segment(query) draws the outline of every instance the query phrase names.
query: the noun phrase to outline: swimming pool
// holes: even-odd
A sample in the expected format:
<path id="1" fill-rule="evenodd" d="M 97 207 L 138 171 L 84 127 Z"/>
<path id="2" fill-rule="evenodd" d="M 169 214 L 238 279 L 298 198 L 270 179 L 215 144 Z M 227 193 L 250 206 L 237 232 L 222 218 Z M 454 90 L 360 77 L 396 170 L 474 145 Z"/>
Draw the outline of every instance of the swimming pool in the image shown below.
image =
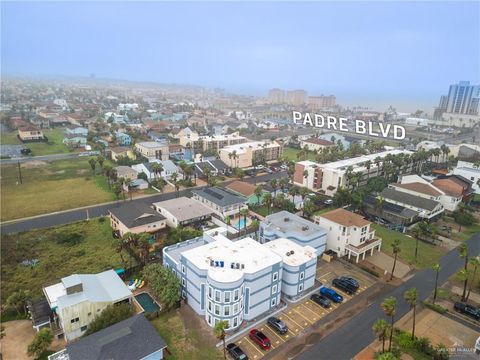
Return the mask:
<path id="1" fill-rule="evenodd" d="M 237 223 L 235 226 L 235 229 L 240 230 L 240 229 L 244 229 L 245 225 L 245 222 L 243 218 L 241 218 Z"/>
<path id="2" fill-rule="evenodd" d="M 135 297 L 138 302 L 145 311 L 147 313 L 153 313 L 159 310 L 160 308 L 159 306 L 152 297 L 148 293 L 144 292 L 137 295 L 135 295 Z"/>

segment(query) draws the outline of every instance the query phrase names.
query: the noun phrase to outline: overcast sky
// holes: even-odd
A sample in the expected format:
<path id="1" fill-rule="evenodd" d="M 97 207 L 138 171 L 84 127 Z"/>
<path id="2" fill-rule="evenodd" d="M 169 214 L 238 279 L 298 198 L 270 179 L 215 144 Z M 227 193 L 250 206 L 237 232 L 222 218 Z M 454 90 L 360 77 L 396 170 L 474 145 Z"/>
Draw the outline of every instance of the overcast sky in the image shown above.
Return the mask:
<path id="1" fill-rule="evenodd" d="M 382 109 L 391 104 L 402 110 L 422 109 L 431 112 L 441 95 L 447 92 L 450 84 L 464 79 L 480 84 L 480 2 L 341 2 L 291 3 L 249 2 L 243 3 L 221 2 L 83 2 L 2 2 L 2 71 L 9 74 L 88 75 L 92 73 L 99 77 L 152 81 L 220 87 L 243 94 L 265 95 L 269 88 L 304 89 L 312 95 L 335 94 L 339 103 L 347 105 L 369 105 Z"/>

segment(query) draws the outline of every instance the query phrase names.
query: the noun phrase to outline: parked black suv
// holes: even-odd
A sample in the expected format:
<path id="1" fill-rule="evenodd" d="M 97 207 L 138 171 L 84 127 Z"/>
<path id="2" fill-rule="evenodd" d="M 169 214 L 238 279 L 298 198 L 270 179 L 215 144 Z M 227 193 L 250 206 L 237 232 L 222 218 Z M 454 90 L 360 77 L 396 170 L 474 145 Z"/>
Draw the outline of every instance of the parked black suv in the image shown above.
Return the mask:
<path id="1" fill-rule="evenodd" d="M 358 281 L 355 279 L 351 277 L 346 276 L 342 276 L 341 278 L 340 276 L 340 280 L 342 280 L 350 284 L 357 289 L 358 289 L 360 285 Z"/>
<path id="2" fill-rule="evenodd" d="M 288 332 L 288 328 L 286 324 L 278 318 L 274 317 L 270 317 L 267 321 L 267 324 L 277 332 L 280 334 L 284 334 Z"/>
<path id="3" fill-rule="evenodd" d="M 310 298 L 313 301 L 321 306 L 325 308 L 330 308 L 331 304 L 329 298 L 328 300 L 325 296 L 318 294 L 312 294 Z"/>
<path id="4" fill-rule="evenodd" d="M 457 302 L 454 304 L 454 308 L 456 311 L 466 315 L 476 320 L 480 320 L 480 310 L 471 305 L 462 303 L 461 302 Z"/>
<path id="5" fill-rule="evenodd" d="M 356 292 L 358 288 L 357 288 L 351 284 L 351 283 L 344 280 L 338 279 L 340 278 L 336 278 L 332 280 L 332 285 L 337 288 L 345 292 L 350 295 L 352 295 Z"/>
<path id="6" fill-rule="evenodd" d="M 231 343 L 226 346 L 228 352 L 234 360 L 248 360 L 248 357 L 239 346 L 234 343 Z"/>

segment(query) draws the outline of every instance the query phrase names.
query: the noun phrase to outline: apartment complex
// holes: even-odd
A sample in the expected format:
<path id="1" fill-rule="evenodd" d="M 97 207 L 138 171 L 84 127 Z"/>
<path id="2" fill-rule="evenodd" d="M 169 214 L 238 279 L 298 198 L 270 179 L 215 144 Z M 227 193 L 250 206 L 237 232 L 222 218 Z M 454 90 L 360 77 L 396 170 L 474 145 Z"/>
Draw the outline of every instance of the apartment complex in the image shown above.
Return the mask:
<path id="1" fill-rule="evenodd" d="M 209 136 L 200 136 L 196 133 L 187 133 L 179 138 L 180 144 L 185 147 L 191 147 L 197 151 L 206 151 L 217 154 L 219 150 L 228 146 L 233 145 L 239 144 L 247 142 L 247 138 L 240 136 L 238 132 L 235 132 L 230 134 L 215 135 Z"/>
<path id="2" fill-rule="evenodd" d="M 450 86 L 448 95 L 441 96 L 439 105 L 434 112 L 434 118 L 435 124 L 440 125 L 462 127 L 474 127 L 480 119 L 480 85 L 471 85 L 469 81 L 461 81 L 457 84 L 453 84 Z"/>
<path id="3" fill-rule="evenodd" d="M 314 223 L 287 211 L 281 211 L 276 213 L 268 215 L 260 224 L 259 233 L 260 242 L 265 243 L 281 238 L 286 238 L 302 246 L 309 246 L 315 249 L 318 256 L 319 256 L 326 250 L 327 236 L 327 231 L 323 228 Z"/>
<path id="4" fill-rule="evenodd" d="M 283 146 L 275 141 L 267 142 L 269 141 L 257 141 L 253 142 L 249 142 L 228 146 L 219 150 L 220 159 L 225 163 L 233 167 L 245 168 L 254 166 L 264 162 L 275 161 L 283 155 Z"/>
<path id="5" fill-rule="evenodd" d="M 315 249 L 308 246 L 302 247 L 287 239 L 278 239 L 263 245 L 249 237 L 233 242 L 227 238 L 225 228 L 207 230 L 202 237 L 176 244 L 163 249 L 164 266 L 171 269 L 180 279 L 183 297 L 196 313 L 204 317 L 207 323 L 212 327 L 221 320 L 226 320 L 230 329 L 238 328 L 244 320 L 252 320 L 273 309 L 279 304 L 282 293 L 286 296 L 295 296 L 314 285 L 317 257 Z"/>
<path id="6" fill-rule="evenodd" d="M 340 187 L 349 187 L 349 181 L 347 175 L 347 171 L 350 167 L 353 173 L 361 172 L 362 176 L 359 183 L 361 185 L 365 185 L 369 178 L 377 176 L 384 176 L 383 165 L 383 159 L 389 155 L 397 155 L 402 154 L 409 155 L 413 153 L 411 151 L 395 149 L 377 153 L 323 164 L 319 164 L 308 160 L 295 163 L 294 183 L 299 186 L 303 186 L 309 188 L 310 190 L 322 192 L 329 196 L 333 196 Z M 403 168 L 404 173 L 410 173 L 415 165 L 413 162 Z"/>
<path id="7" fill-rule="evenodd" d="M 94 318 L 109 305 L 113 305 L 125 302 L 131 303 L 132 299 L 132 293 L 114 270 L 108 270 L 97 274 L 76 274 L 62 278 L 60 283 L 46 287 L 43 290 L 45 296 L 54 315 L 54 327 L 62 332 L 67 341 L 75 339 L 83 335 Z"/>
<path id="8" fill-rule="evenodd" d="M 307 139 L 300 141 L 300 147 L 303 149 L 307 149 L 311 151 L 319 151 L 325 148 L 328 148 L 336 146 L 336 144 L 330 141 L 324 139 L 312 137 Z"/>
<path id="9" fill-rule="evenodd" d="M 315 216 L 315 223 L 328 231 L 327 240 L 327 248 L 334 251 L 340 256 L 348 255 L 348 259 L 355 255 L 357 264 L 361 256 L 364 261 L 366 253 L 373 254 L 374 250 L 380 251 L 381 247 L 381 239 L 375 237 L 375 231 L 370 228 L 371 223 L 359 215 L 341 208 L 319 215 Z"/>
<path id="10" fill-rule="evenodd" d="M 290 105 L 296 106 L 300 106 L 305 104 L 307 99 L 307 92 L 304 90 L 290 90 L 292 91 L 287 91 L 286 96 L 286 102 Z"/>
<path id="11" fill-rule="evenodd" d="M 267 98 L 269 103 L 274 104 L 280 104 L 285 103 L 285 91 L 281 89 L 277 88 L 274 88 L 269 90 L 268 96 Z"/>
<path id="12" fill-rule="evenodd" d="M 322 95 L 320 96 L 308 96 L 308 100 L 307 102 L 309 109 L 315 111 L 315 110 L 319 110 L 325 108 L 330 108 L 335 106 L 336 104 L 336 97 L 333 95 L 326 96 Z"/>

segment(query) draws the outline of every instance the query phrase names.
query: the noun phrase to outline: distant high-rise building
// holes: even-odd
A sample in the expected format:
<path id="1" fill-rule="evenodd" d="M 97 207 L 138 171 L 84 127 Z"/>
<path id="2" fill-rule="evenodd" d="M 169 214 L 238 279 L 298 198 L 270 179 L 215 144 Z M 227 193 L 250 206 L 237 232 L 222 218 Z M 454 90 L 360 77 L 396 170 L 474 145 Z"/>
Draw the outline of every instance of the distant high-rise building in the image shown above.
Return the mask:
<path id="1" fill-rule="evenodd" d="M 480 86 L 476 85 L 470 85 L 470 81 L 462 81 L 457 84 L 454 84 L 450 86 L 448 95 L 442 95 L 440 99 L 439 105 L 435 110 L 434 115 L 435 119 L 441 119 L 444 113 L 452 114 L 471 115 L 479 115 L 480 91 Z"/>
<path id="2" fill-rule="evenodd" d="M 274 88 L 270 90 L 269 89 L 268 98 L 269 103 L 274 104 L 280 104 L 285 102 L 285 91 L 281 89 L 277 88 Z"/>
<path id="3" fill-rule="evenodd" d="M 291 105 L 300 106 L 305 104 L 306 102 L 307 96 L 307 92 L 303 90 L 294 90 L 290 91 L 287 91 L 287 103 Z"/>
<path id="4" fill-rule="evenodd" d="M 324 108 L 334 107 L 336 103 L 336 97 L 332 95 L 328 96 L 320 95 L 322 96 L 309 96 L 308 99 L 308 107 L 312 110 L 318 110 Z"/>

